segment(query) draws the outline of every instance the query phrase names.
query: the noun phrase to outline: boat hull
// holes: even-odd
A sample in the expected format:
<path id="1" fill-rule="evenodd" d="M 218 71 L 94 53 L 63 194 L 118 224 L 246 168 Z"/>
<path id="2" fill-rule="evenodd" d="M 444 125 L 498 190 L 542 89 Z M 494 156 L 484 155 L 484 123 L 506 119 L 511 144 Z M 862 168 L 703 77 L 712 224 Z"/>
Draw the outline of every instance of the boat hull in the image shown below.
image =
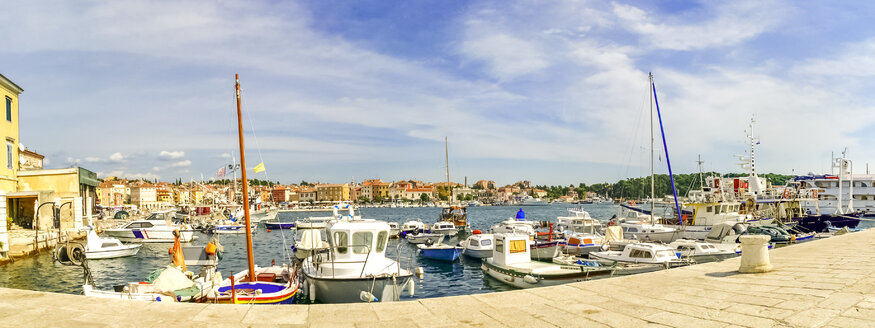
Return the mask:
<path id="1" fill-rule="evenodd" d="M 400 300 L 400 296 L 406 284 L 411 283 L 412 275 L 399 276 L 394 279 L 395 284 L 392 277 L 362 278 L 321 278 L 308 275 L 305 271 L 306 283 L 309 284 L 307 293 L 312 293 L 310 297 L 321 303 L 361 303 L 361 292 L 366 291 L 376 296 L 380 302 L 391 302 Z"/>
<path id="2" fill-rule="evenodd" d="M 461 254 L 462 249 L 457 247 L 455 248 L 450 248 L 428 249 L 429 248 L 420 249 L 421 256 L 425 258 L 435 260 L 452 262 L 458 259 Z"/>
<path id="3" fill-rule="evenodd" d="M 136 255 L 139 251 L 142 245 L 126 245 L 123 247 L 93 251 L 86 251 L 86 259 L 106 259 L 122 257 L 132 256 Z"/>
<path id="4" fill-rule="evenodd" d="M 538 242 L 534 244 L 530 245 L 530 258 L 534 260 L 549 261 L 558 254 L 560 247 L 564 246 L 562 242 L 556 241 L 550 242 Z"/>
<path id="5" fill-rule="evenodd" d="M 805 231 L 822 232 L 828 232 L 830 226 L 837 228 L 848 227 L 849 229 L 853 229 L 857 227 L 861 220 L 858 218 L 846 215 L 841 216 L 829 215 L 811 215 L 795 219 L 794 220 L 798 226 L 803 227 Z"/>
<path id="6" fill-rule="evenodd" d="M 291 222 L 264 222 L 265 228 L 270 229 L 294 229 L 295 227 L 295 223 Z"/>
<path id="7" fill-rule="evenodd" d="M 217 290 L 222 295 L 208 300 L 214 302 L 228 304 L 295 304 L 295 296 L 299 290 L 297 286 L 293 284 L 255 281 L 257 282 L 239 282 L 234 285 L 235 292 L 231 295 L 231 286 L 227 285 L 220 286 Z M 260 290 L 260 293 L 253 293 L 253 291 Z"/>
<path id="8" fill-rule="evenodd" d="M 552 286 L 576 282 L 586 281 L 597 278 L 610 277 L 613 269 L 606 268 L 602 268 L 591 270 L 584 270 L 562 274 L 548 275 L 538 275 L 535 282 L 527 281 L 526 276 L 534 276 L 529 273 L 496 266 L 488 261 L 484 261 L 480 268 L 488 275 L 508 285 L 518 288 L 530 288 Z"/>
<path id="9" fill-rule="evenodd" d="M 106 236 L 116 238 L 120 240 L 129 242 L 133 241 L 138 242 L 174 242 L 175 238 L 171 230 L 132 229 L 106 229 L 104 232 Z M 194 235 L 194 231 L 184 231 L 180 230 L 180 242 L 188 242 L 192 241 Z"/>
<path id="10" fill-rule="evenodd" d="M 482 259 L 483 258 L 488 258 L 493 256 L 493 250 L 491 249 L 475 249 L 465 248 L 467 249 L 463 249 L 462 254 L 469 257 Z"/>

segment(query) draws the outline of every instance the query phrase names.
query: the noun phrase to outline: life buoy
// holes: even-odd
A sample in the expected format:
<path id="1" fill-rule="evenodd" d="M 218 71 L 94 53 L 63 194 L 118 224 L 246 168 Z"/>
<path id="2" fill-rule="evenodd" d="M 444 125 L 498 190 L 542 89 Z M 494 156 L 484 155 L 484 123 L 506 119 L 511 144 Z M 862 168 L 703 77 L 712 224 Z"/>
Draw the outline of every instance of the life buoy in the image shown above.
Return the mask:
<path id="1" fill-rule="evenodd" d="M 785 199 L 786 199 L 790 198 L 790 191 L 791 190 L 787 189 L 784 191 L 784 195 L 783 195 Z"/>
<path id="2" fill-rule="evenodd" d="M 816 190 L 812 190 L 812 195 L 814 199 L 817 199 L 818 197 L 818 191 Z"/>

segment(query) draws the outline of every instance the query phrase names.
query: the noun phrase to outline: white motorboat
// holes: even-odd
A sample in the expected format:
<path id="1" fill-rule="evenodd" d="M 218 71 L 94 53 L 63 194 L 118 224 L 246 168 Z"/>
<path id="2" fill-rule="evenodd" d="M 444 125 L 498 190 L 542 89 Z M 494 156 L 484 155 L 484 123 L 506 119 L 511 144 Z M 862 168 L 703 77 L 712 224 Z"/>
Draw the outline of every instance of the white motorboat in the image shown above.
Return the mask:
<path id="1" fill-rule="evenodd" d="M 679 259 L 674 249 L 666 246 L 650 243 L 643 243 L 639 242 L 626 245 L 623 251 L 610 251 L 590 252 L 589 257 L 594 259 L 619 262 L 634 263 L 661 264 L 667 267 L 674 267 L 689 264 Z"/>
<path id="2" fill-rule="evenodd" d="M 522 198 L 521 197 L 519 204 L 517 205 L 524 206 L 546 206 L 550 204 L 546 201 L 542 199 L 538 198 L 534 198 L 530 196 L 526 196 Z"/>
<path id="3" fill-rule="evenodd" d="M 603 267 L 595 267 L 591 268 L 534 261 L 531 258 L 529 243 L 529 236 L 524 234 L 494 234 L 494 247 L 492 257 L 483 260 L 481 268 L 486 274 L 506 284 L 519 288 L 525 288 L 549 286 L 588 280 L 600 277 L 609 277 L 614 269 Z"/>
<path id="4" fill-rule="evenodd" d="M 638 222 L 625 222 L 618 224 L 622 229 L 624 234 L 640 241 L 647 241 L 668 243 L 679 238 L 681 233 L 677 228 L 669 227 L 661 224 L 649 223 L 640 221 Z"/>
<path id="5" fill-rule="evenodd" d="M 124 241 L 151 242 L 174 242 L 173 231 L 178 230 L 180 233 L 180 242 L 189 242 L 193 240 L 194 232 L 189 224 L 178 224 L 170 223 L 175 214 L 170 211 L 160 211 L 153 213 L 144 220 L 135 220 L 116 228 L 105 229 L 104 232 L 108 237 L 114 237 Z"/>
<path id="6" fill-rule="evenodd" d="M 327 230 L 330 247 L 326 253 L 317 253 L 303 261 L 301 270 L 306 280 L 305 287 L 310 299 L 325 303 L 338 303 L 384 301 L 399 301 L 402 290 L 406 287 L 413 291 L 413 273 L 407 269 L 403 269 L 398 261 L 386 257 L 386 251 L 390 226 L 386 222 L 367 219 L 343 219 L 330 222 Z"/>
<path id="7" fill-rule="evenodd" d="M 430 233 L 449 235 L 447 236 L 452 236 L 457 235 L 458 231 L 453 223 L 444 221 L 440 221 L 433 224 Z"/>
<path id="8" fill-rule="evenodd" d="M 85 249 L 86 250 L 85 254 L 87 259 L 104 259 L 131 256 L 136 255 L 139 251 L 142 245 L 141 244 L 131 245 L 124 245 L 121 241 L 116 238 L 100 238 L 95 231 L 92 229 L 87 232 L 87 241 Z"/>
<path id="9" fill-rule="evenodd" d="M 536 234 L 535 228 L 541 224 L 538 222 L 532 221 L 528 221 L 524 219 L 519 219 L 509 218 L 491 226 L 490 233 L 495 234 L 524 234 L 532 236 Z"/>
<path id="10" fill-rule="evenodd" d="M 460 242 L 460 246 L 463 248 L 462 254 L 474 258 L 487 258 L 492 256 L 493 248 L 493 234 L 480 234 L 475 231 L 475 234 L 470 235 L 468 238 Z"/>
<path id="11" fill-rule="evenodd" d="M 678 254 L 679 252 L 681 258 L 694 260 L 697 263 L 703 263 L 723 260 L 724 259 L 737 256 L 741 252 L 740 247 L 740 243 L 731 249 L 722 248 L 715 244 L 693 240 L 683 239 L 678 239 L 669 244 L 668 247 L 673 248 Z"/>
<path id="12" fill-rule="evenodd" d="M 573 233 L 566 235 L 566 241 L 564 247 L 564 252 L 572 255 L 585 256 L 591 252 L 600 250 L 604 241 L 603 236 L 592 233 Z"/>
<path id="13" fill-rule="evenodd" d="M 565 235 L 566 241 L 564 248 L 564 252 L 572 255 L 585 256 L 590 252 L 600 250 L 603 243 L 603 236 L 598 232 L 603 228 L 599 221 L 594 219 L 582 208 L 569 208 L 568 211 L 573 215 L 562 217 L 557 217 L 557 229 Z"/>
<path id="14" fill-rule="evenodd" d="M 246 232 L 245 225 L 238 222 L 233 221 L 229 220 L 221 220 L 214 224 L 210 230 L 214 233 L 227 234 L 240 234 Z M 250 230 L 253 234 L 256 230 L 257 224 L 253 223 L 250 228 Z"/>
<path id="15" fill-rule="evenodd" d="M 386 222 L 389 224 L 390 228 L 390 238 L 398 238 L 401 231 L 400 226 L 397 222 Z"/>
<path id="16" fill-rule="evenodd" d="M 414 232 L 421 232 L 426 230 L 426 226 L 422 221 L 421 219 L 417 219 L 415 220 L 411 220 L 406 222 L 402 225 L 400 229 L 402 233 L 406 233 L 408 234 Z"/>

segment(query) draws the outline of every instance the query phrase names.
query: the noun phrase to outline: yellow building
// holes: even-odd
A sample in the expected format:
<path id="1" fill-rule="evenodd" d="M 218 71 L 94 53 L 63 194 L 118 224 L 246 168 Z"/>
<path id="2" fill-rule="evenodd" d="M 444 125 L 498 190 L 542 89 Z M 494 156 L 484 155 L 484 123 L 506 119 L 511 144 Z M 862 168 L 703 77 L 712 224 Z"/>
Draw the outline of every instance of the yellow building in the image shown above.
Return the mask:
<path id="1" fill-rule="evenodd" d="M 173 194 L 173 196 L 175 204 L 190 204 L 191 202 L 191 192 L 188 190 L 180 188 L 177 188 Z"/>
<path id="2" fill-rule="evenodd" d="M 4 120 L 0 121 L 0 134 L 5 137 L 6 145 L 6 155 L 0 161 L 0 191 L 4 191 L 7 193 L 17 191 L 17 173 L 19 169 L 19 96 L 24 90 L 0 73 L 0 101 L 2 101 L 4 111 L 2 116 Z"/>
<path id="3" fill-rule="evenodd" d="M 191 192 L 192 202 L 195 204 L 202 204 L 204 199 L 204 193 L 202 190 L 198 189 Z"/>
<path id="4" fill-rule="evenodd" d="M 349 196 L 350 196 L 348 184 L 325 184 L 321 185 L 316 185 L 316 196 L 318 201 L 323 202 L 349 201 Z"/>

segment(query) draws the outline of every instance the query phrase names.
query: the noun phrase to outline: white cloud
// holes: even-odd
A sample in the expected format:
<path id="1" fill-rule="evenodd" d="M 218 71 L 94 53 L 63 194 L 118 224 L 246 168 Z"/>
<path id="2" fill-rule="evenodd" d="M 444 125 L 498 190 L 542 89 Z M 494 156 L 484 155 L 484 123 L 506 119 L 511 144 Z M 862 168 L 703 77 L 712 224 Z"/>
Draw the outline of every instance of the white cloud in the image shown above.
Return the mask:
<path id="1" fill-rule="evenodd" d="M 640 34 L 643 42 L 655 48 L 677 50 L 693 50 L 714 47 L 729 47 L 753 38 L 780 23 L 785 13 L 792 10 L 792 4 L 777 1 L 730 1 L 726 2 L 704 2 L 705 9 L 697 12 L 695 16 L 710 16 L 702 22 L 688 22 L 689 16 L 676 17 L 652 15 L 637 7 L 613 2 L 613 12 L 621 24 L 633 32 Z"/>
<path id="2" fill-rule="evenodd" d="M 101 160 L 100 158 L 96 157 L 85 157 L 84 160 L 86 162 L 92 163 L 95 162 L 100 162 Z"/>
<path id="3" fill-rule="evenodd" d="M 229 153 L 223 153 L 219 156 L 224 159 L 229 159 L 231 158 L 231 154 Z"/>
<path id="4" fill-rule="evenodd" d="M 185 154 L 184 151 L 166 151 L 162 150 L 159 154 L 159 158 L 165 160 L 175 160 L 183 158 Z"/>
<path id="5" fill-rule="evenodd" d="M 185 160 L 181 161 L 175 162 L 170 165 L 170 167 L 186 167 L 191 165 L 193 163 L 189 160 Z"/>
<path id="6" fill-rule="evenodd" d="M 154 171 L 160 171 L 161 169 L 161 168 L 157 166 L 153 166 L 152 169 Z"/>
<path id="7" fill-rule="evenodd" d="M 117 163 L 122 162 L 126 160 L 126 156 L 125 156 L 119 152 L 118 152 L 111 154 L 109 157 L 109 161 L 112 162 Z"/>

